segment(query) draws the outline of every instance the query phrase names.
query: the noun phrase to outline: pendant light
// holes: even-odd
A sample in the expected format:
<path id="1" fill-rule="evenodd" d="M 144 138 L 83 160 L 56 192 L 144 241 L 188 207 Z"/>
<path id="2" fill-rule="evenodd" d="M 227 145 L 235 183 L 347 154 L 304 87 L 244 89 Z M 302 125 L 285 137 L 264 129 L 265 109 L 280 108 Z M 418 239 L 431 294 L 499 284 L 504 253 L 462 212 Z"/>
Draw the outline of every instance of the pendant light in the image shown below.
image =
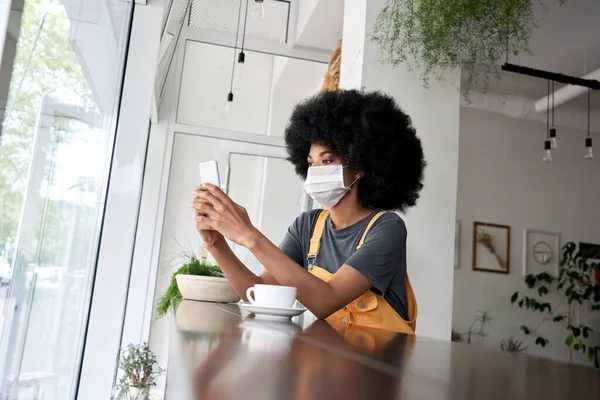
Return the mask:
<path id="1" fill-rule="evenodd" d="M 592 139 L 590 133 L 590 121 L 591 99 L 591 89 L 588 88 L 588 111 L 587 132 L 587 136 L 585 140 L 585 149 L 584 158 L 587 159 L 592 159 L 594 158 L 592 146 Z"/>
<path id="2" fill-rule="evenodd" d="M 254 0 L 254 8 L 252 14 L 253 17 L 257 20 L 261 20 L 265 18 L 264 0 Z"/>
<path id="3" fill-rule="evenodd" d="M 236 77 L 242 77 L 245 73 L 245 55 L 244 51 L 245 45 L 245 41 L 247 21 L 248 16 L 249 0 L 246 0 L 246 5 L 244 19 L 241 50 L 238 55 L 237 62 L 235 69 L 235 73 Z"/>
<path id="4" fill-rule="evenodd" d="M 555 97 L 554 81 L 552 81 L 552 102 L 551 123 L 551 127 L 549 133 L 549 137 L 551 142 L 551 146 L 553 150 L 554 149 L 557 148 L 556 129 L 554 125 L 554 116 L 555 110 L 554 95 Z"/>
<path id="5" fill-rule="evenodd" d="M 240 0 L 238 12 L 238 17 L 236 33 L 236 38 L 235 42 L 233 63 L 231 72 L 230 87 L 229 94 L 228 92 L 225 108 L 226 113 L 229 113 L 232 109 L 234 97 L 233 90 L 234 77 L 236 60 L 238 42 L 240 25 L 242 5 L 243 0 Z"/>
<path id="6" fill-rule="evenodd" d="M 543 161 L 547 163 L 552 163 L 552 156 L 551 151 L 552 147 L 550 138 L 549 133 L 549 118 L 550 118 L 549 114 L 550 106 L 549 101 L 550 103 L 550 80 L 548 80 L 548 94 L 547 99 L 548 105 L 546 113 L 546 139 L 544 143 L 544 154 Z"/>

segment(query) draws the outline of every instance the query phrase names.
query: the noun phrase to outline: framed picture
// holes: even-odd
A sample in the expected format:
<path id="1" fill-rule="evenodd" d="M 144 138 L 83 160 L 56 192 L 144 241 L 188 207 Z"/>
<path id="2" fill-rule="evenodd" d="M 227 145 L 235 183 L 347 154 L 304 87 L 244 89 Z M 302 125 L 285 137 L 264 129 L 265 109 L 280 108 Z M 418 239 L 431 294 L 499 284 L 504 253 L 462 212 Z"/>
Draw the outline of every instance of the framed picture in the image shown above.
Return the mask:
<path id="1" fill-rule="evenodd" d="M 547 272 L 556 277 L 558 276 L 559 264 L 561 255 L 560 238 L 560 234 L 555 232 L 532 230 L 525 228 L 524 231 L 523 254 L 523 276 L 531 273 L 536 274 Z"/>
<path id="2" fill-rule="evenodd" d="M 461 226 L 461 222 L 462 221 L 458 220 L 455 223 L 455 244 L 454 265 L 454 269 L 456 270 L 460 268 L 460 240 Z"/>
<path id="3" fill-rule="evenodd" d="M 505 274 L 509 274 L 510 268 L 510 226 L 481 222 L 474 222 L 473 233 L 473 260 L 472 269 L 475 271 L 481 271 Z"/>

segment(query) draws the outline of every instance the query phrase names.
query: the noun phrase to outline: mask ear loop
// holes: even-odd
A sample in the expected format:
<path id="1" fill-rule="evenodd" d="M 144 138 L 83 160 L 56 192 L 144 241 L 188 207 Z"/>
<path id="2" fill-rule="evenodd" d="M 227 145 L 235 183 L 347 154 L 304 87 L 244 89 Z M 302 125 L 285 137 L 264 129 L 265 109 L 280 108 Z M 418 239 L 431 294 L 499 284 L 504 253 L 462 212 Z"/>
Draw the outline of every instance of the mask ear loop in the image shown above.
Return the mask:
<path id="1" fill-rule="evenodd" d="M 352 190 L 352 186 L 361 178 L 357 178 L 348 186 L 347 187 L 348 190 Z"/>

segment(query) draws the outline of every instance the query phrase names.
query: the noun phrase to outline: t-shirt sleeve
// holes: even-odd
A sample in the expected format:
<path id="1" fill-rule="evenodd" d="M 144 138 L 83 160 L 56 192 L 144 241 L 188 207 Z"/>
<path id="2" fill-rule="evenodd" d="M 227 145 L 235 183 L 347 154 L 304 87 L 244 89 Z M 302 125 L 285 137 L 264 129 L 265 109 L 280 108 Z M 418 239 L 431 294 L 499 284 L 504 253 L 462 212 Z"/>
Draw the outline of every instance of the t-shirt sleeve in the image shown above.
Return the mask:
<path id="1" fill-rule="evenodd" d="M 406 274 L 406 243 L 407 233 L 405 225 L 402 219 L 395 214 L 390 213 L 383 216 L 377 221 L 373 225 L 367 234 L 365 241 L 362 247 L 355 252 L 345 263 L 352 267 L 365 276 L 373 286 L 373 290 L 376 294 L 384 296 L 394 276 L 399 273 Z"/>
<path id="2" fill-rule="evenodd" d="M 310 228 L 312 213 L 304 213 L 296 218 L 296 219 L 289 227 L 279 247 L 285 254 L 298 264 L 306 268 L 305 264 L 306 252 L 307 250 L 305 249 L 307 240 L 306 235 Z"/>

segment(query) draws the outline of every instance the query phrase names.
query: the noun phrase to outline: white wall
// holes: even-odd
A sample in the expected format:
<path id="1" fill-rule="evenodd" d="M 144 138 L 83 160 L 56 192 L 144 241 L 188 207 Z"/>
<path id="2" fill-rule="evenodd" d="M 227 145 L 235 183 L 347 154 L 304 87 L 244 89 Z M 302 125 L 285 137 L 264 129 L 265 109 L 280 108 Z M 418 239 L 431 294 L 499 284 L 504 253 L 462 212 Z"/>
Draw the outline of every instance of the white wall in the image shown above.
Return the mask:
<path id="1" fill-rule="evenodd" d="M 337 40 L 341 37 L 343 21 L 344 0 L 303 0 L 298 2 L 298 8 L 297 27 L 295 44 L 304 47 L 323 49 L 329 51 L 333 51 L 337 44 Z"/>
<path id="2" fill-rule="evenodd" d="M 254 52 L 246 52 L 246 60 L 244 64 L 244 73 L 242 77 L 235 76 L 233 89 L 234 99 L 230 113 L 226 112 L 227 96 L 230 90 L 231 72 L 233 67 L 234 49 L 196 42 L 187 41 L 182 76 L 182 82 L 176 119 L 179 123 L 260 134 L 267 132 L 267 120 L 272 73 L 273 56 Z"/>
<path id="3" fill-rule="evenodd" d="M 553 153 L 554 163 L 545 165 L 542 161 L 545 124 L 514 119 L 491 113 L 461 108 L 457 219 L 461 220 L 460 269 L 455 272 L 453 328 L 461 332 L 467 331 L 478 310 L 488 310 L 494 320 L 489 328 L 490 336 L 485 339 L 484 345 L 499 348 L 501 339 L 513 336 L 529 345 L 527 353 L 557 359 L 569 359 L 563 342 L 566 337 L 564 329 L 553 323 L 539 331 L 551 341 L 545 349 L 534 344 L 534 339 L 521 334 L 519 327 L 524 324 L 536 325 L 542 316 L 510 304 L 509 298 L 516 290 L 526 290 L 523 273 L 523 228 L 559 232 L 563 244 L 568 241 L 600 243 L 600 215 L 598 208 L 600 193 L 600 159 L 583 160 L 585 132 L 565 129 L 558 130 L 558 149 Z M 473 221 L 492 222 L 511 226 L 510 275 L 471 271 Z"/>
<path id="4" fill-rule="evenodd" d="M 279 74 L 273 76 L 270 102 L 268 134 L 274 136 L 282 136 L 289 121 L 290 117 L 295 105 L 314 93 L 317 88 L 318 84 L 325 75 L 327 71 L 327 65 L 322 63 L 310 62 L 303 60 L 279 57 L 275 57 L 273 71 L 279 70 Z"/>
<path id="5" fill-rule="evenodd" d="M 303 181 L 296 175 L 293 165 L 285 159 L 271 158 L 265 160 L 262 183 L 260 208 L 260 217 L 258 221 L 260 230 L 275 243 L 278 244 L 282 241 L 287 231 L 287 225 L 299 215 L 302 209 L 302 199 L 307 196 L 303 186 Z"/>
<path id="6" fill-rule="evenodd" d="M 327 70 L 327 64 L 305 60 L 295 59 L 247 51 L 243 76 L 234 75 L 233 100 L 231 111 L 226 112 L 225 107 L 230 85 L 231 73 L 234 51 L 230 48 L 190 41 L 186 41 L 182 80 L 177 111 L 177 123 L 265 135 L 282 136 L 292 111 L 296 104 L 312 94 Z"/>
<path id="7" fill-rule="evenodd" d="M 350 85 L 347 80 L 340 83 L 342 87 L 363 87 L 367 90 L 381 90 L 393 96 L 399 104 L 411 117 L 418 134 L 422 141 L 428 165 L 425 174 L 425 185 L 418 204 L 404 216 L 408 231 L 407 252 L 408 271 L 418 301 L 419 315 L 417 322 L 417 335 L 450 340 L 452 309 L 454 234 L 456 207 L 460 92 L 451 85 L 432 81 L 429 89 L 424 88 L 419 71 L 410 72 L 402 66 L 394 69 L 389 66 L 382 66 L 377 62 L 380 58 L 378 46 L 369 39 L 376 16 L 385 2 L 381 0 L 368 0 L 359 0 L 346 3 L 344 32 L 349 36 L 344 35 L 342 54 L 346 51 L 358 55 L 356 60 L 343 59 L 341 79 L 351 79 Z M 363 57 L 360 61 L 361 38 L 352 33 L 363 29 L 359 24 L 362 19 L 365 26 Z M 448 73 L 448 81 L 452 83 L 459 79 L 459 71 Z M 362 65 L 361 82 L 357 82 L 357 73 Z M 347 67 L 354 71 L 348 74 L 343 70 Z"/>

